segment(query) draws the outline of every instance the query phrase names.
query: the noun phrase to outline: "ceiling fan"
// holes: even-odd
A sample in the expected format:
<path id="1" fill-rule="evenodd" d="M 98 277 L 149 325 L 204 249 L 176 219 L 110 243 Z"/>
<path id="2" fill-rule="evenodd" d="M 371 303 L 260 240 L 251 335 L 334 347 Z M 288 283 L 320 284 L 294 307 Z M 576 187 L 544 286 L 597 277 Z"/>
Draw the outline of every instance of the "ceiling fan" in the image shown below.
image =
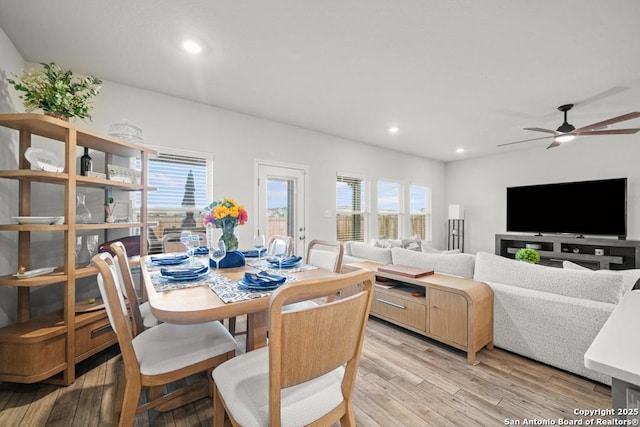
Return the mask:
<path id="1" fill-rule="evenodd" d="M 602 129 L 612 124 L 640 117 L 640 112 L 633 112 L 589 125 L 577 129 L 567 121 L 567 112 L 573 108 L 573 103 L 559 106 L 558 110 L 564 113 L 564 123 L 555 130 L 539 128 L 523 128 L 526 130 L 553 134 L 551 136 L 547 136 L 517 141 L 498 145 L 498 147 L 531 141 L 549 138 L 553 138 L 553 142 L 547 147 L 547 149 L 559 146 L 563 143 L 571 141 L 578 136 L 628 134 L 634 134 L 640 131 L 640 128 L 622 129 Z"/>

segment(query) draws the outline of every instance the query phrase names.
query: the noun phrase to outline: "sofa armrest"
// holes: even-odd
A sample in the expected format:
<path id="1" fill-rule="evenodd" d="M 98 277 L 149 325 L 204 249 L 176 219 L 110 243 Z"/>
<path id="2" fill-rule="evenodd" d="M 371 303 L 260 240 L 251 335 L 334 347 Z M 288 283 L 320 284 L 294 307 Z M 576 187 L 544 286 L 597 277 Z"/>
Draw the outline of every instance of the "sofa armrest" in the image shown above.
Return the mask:
<path id="1" fill-rule="evenodd" d="M 494 290 L 494 344 L 499 347 L 610 385 L 610 378 L 599 373 L 586 368 L 583 361 L 584 354 L 599 331 L 615 308 L 615 304 L 550 293 L 492 282 L 485 282 Z"/>

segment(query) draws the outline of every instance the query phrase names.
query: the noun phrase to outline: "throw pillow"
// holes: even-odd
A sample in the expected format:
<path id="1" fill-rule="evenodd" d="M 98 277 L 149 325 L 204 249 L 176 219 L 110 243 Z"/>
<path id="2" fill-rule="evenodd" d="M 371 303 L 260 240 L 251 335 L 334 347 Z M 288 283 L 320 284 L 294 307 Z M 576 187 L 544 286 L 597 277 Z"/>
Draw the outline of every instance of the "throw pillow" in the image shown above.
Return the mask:
<path id="1" fill-rule="evenodd" d="M 411 237 L 409 238 L 401 239 L 402 248 L 417 251 L 421 251 L 421 241 L 420 237 L 416 235 L 416 236 Z"/>
<path id="2" fill-rule="evenodd" d="M 621 274 L 623 279 L 624 292 L 635 289 L 640 289 L 640 269 L 630 269 L 626 270 L 596 270 L 596 272 L 609 272 Z M 569 261 L 563 261 L 563 268 L 567 269 L 580 270 L 586 270 L 591 271 L 591 269 Z"/>

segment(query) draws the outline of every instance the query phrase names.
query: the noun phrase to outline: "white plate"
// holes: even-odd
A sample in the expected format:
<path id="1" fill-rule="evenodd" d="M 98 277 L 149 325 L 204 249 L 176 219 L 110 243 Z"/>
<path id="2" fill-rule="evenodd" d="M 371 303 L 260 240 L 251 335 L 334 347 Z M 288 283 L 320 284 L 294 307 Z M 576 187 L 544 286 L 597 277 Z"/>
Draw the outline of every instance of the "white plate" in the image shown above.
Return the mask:
<path id="1" fill-rule="evenodd" d="M 29 161 L 33 168 L 40 170 L 51 172 L 62 172 L 64 169 L 64 165 L 55 154 L 47 150 L 40 148 L 29 147 L 25 153 L 25 158 Z"/>
<path id="2" fill-rule="evenodd" d="M 43 267 L 45 268 L 41 268 L 24 272 L 25 273 L 17 273 L 13 275 L 19 279 L 29 278 L 32 277 L 48 274 L 54 271 L 56 267 Z"/>
<path id="3" fill-rule="evenodd" d="M 48 225 L 56 223 L 59 223 L 62 218 L 62 224 L 65 217 L 49 217 L 27 216 L 20 216 L 16 217 L 13 217 L 13 219 L 17 220 L 19 224 L 43 224 Z"/>

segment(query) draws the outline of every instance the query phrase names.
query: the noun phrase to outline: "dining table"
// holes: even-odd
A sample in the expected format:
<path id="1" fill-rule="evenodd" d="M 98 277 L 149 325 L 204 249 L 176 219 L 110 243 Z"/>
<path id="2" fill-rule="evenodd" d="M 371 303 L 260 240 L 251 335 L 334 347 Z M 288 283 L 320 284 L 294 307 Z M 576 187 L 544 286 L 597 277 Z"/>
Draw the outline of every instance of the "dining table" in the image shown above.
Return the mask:
<path id="1" fill-rule="evenodd" d="M 237 285 L 247 272 L 252 273 L 267 271 L 272 274 L 280 274 L 287 277 L 287 281 L 306 281 L 339 277 L 336 273 L 303 264 L 291 269 L 281 269 L 269 265 L 265 259 L 248 259 L 243 267 L 217 269 L 213 266 L 205 276 L 192 283 L 179 282 L 173 286 L 164 279 L 160 273 L 161 267 L 152 262 L 152 256 L 141 257 L 140 264 L 142 280 L 152 313 L 159 321 L 176 324 L 194 324 L 226 319 L 247 314 L 246 352 L 266 346 L 267 342 L 267 326 L 266 319 L 271 292 L 237 292 Z M 209 265 L 208 256 L 195 257 L 195 262 Z"/>

